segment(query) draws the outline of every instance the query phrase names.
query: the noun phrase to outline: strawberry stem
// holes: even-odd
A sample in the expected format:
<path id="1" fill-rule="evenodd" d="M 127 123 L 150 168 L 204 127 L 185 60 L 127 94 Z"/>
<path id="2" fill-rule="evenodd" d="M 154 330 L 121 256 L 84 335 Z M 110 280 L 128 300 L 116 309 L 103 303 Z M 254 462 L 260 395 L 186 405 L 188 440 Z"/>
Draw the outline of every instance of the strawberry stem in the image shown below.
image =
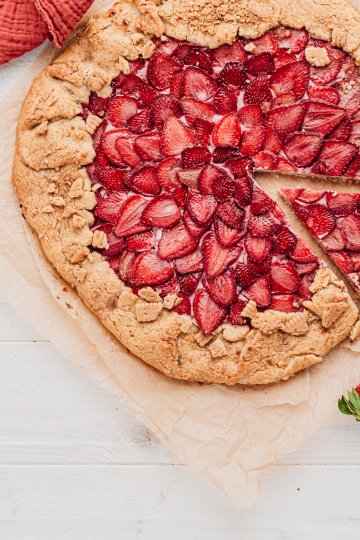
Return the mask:
<path id="1" fill-rule="evenodd" d="M 357 421 L 360 421 L 360 397 L 357 391 L 353 387 L 352 390 L 348 392 L 348 396 L 347 398 L 343 395 L 338 401 L 338 407 L 341 413 L 354 416 Z"/>

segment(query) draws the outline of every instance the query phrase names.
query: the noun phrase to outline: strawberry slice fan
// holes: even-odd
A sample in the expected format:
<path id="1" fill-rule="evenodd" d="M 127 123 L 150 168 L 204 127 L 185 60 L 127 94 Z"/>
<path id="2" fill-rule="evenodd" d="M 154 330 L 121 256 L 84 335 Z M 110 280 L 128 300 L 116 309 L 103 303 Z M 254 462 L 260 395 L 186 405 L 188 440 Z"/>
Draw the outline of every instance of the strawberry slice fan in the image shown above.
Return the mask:
<path id="1" fill-rule="evenodd" d="M 155 41 L 156 49 L 151 58 L 132 61 L 129 74 L 120 74 L 112 83 L 112 94 L 105 99 L 93 93 L 83 109 L 84 118 L 93 113 L 104 119 L 94 135 L 95 159 L 87 170 L 96 189 L 97 201 L 93 229 L 106 233 L 108 247 L 99 250 L 122 280 L 136 291 L 145 286 L 154 287 L 162 296 L 176 292 L 183 300 L 172 309 L 179 313 L 192 315 L 204 333 L 212 332 L 223 322 L 238 325 L 244 323 L 242 312 L 249 299 L 256 302 L 258 310 L 271 309 L 287 312 L 298 311 L 311 296 L 310 288 L 316 271 L 323 263 L 287 225 L 284 213 L 253 179 L 255 170 L 355 178 L 360 178 L 360 160 L 358 147 L 360 143 L 360 89 L 358 71 L 352 58 L 330 44 L 313 38 L 304 30 L 277 28 L 254 40 L 238 38 L 234 43 L 213 49 L 171 39 Z M 360 195 L 285 189 L 284 193 L 300 218 L 334 261 L 358 289 L 360 272 Z M 321 66 L 317 65 L 316 58 L 321 58 Z"/>
<path id="2" fill-rule="evenodd" d="M 41 44 L 45 39 L 50 38 L 57 47 L 61 47 L 65 40 L 78 23 L 94 0 L 1 0 L 0 5 L 0 65 L 27 52 Z"/>

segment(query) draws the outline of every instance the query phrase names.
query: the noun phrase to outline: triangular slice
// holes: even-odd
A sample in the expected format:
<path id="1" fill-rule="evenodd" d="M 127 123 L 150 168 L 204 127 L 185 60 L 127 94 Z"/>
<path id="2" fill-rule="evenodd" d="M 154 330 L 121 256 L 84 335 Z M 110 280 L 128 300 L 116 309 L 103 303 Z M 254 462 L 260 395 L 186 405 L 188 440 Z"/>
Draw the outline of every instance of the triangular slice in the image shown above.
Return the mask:
<path id="1" fill-rule="evenodd" d="M 297 215 L 309 231 L 317 240 L 324 250 L 347 277 L 358 291 L 360 291 L 360 193 L 344 193 L 332 191 L 319 191 L 303 189 L 282 188 L 282 194 L 291 205 Z"/>

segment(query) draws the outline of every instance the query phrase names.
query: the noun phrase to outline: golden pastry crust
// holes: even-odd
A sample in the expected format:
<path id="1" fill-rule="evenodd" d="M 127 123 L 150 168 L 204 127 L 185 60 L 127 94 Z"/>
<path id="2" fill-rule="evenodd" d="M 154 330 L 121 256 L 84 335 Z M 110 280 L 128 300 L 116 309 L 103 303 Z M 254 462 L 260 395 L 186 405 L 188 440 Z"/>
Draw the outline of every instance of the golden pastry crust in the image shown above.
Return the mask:
<path id="1" fill-rule="evenodd" d="M 163 34 L 212 47 L 232 42 L 237 35 L 254 38 L 281 24 L 297 28 L 304 26 L 315 36 L 332 42 L 354 56 L 356 62 L 360 64 L 360 15 L 344 1 L 304 0 L 300 3 L 287 0 L 179 0 L 155 1 L 120 1 L 106 14 L 91 22 L 79 37 L 50 65 L 36 78 L 24 102 L 19 121 L 13 171 L 13 179 L 26 219 L 39 236 L 44 252 L 61 276 L 77 290 L 80 296 L 110 332 L 135 355 L 171 377 L 185 380 L 233 384 L 263 384 L 285 379 L 304 368 L 319 362 L 328 351 L 348 336 L 357 318 L 357 310 L 343 284 L 322 268 L 318 272 L 311 302 L 304 312 L 291 314 L 276 312 L 257 313 L 256 305 L 248 305 L 246 312 L 253 326 L 238 329 L 223 325 L 210 335 L 203 335 L 192 319 L 170 311 L 177 298 L 161 299 L 145 289 L 138 297 L 123 284 L 100 254 L 90 251 L 89 246 L 101 247 L 106 239 L 90 230 L 96 198 L 85 168 L 95 157 L 91 136 L 100 121 L 94 114 L 85 121 L 79 116 L 82 110 L 81 103 L 87 101 L 92 90 L 105 97 L 108 93 L 111 80 L 121 72 L 128 73 L 130 61 L 141 55 L 148 58 L 154 50 L 152 38 Z"/>

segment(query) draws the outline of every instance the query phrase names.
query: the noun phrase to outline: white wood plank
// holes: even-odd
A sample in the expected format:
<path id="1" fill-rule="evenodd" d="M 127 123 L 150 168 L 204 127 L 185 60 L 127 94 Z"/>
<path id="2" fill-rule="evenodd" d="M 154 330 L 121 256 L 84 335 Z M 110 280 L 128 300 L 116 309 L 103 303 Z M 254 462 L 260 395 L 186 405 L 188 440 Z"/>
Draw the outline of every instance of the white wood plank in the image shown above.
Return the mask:
<path id="1" fill-rule="evenodd" d="M 85 466 L 81 467 L 0 467 L 0 531 L 6 532 L 5 540 L 73 538 L 89 538 L 104 539 L 109 537 L 96 535 L 102 527 L 118 526 L 118 538 L 157 539 L 228 539 L 232 538 L 261 539 L 265 533 L 269 539 L 301 539 L 310 538 L 334 540 L 356 533 L 359 525 L 357 497 L 348 495 L 360 479 L 360 467 L 276 467 L 266 473 L 261 497 L 256 507 L 245 513 L 231 506 L 223 495 L 187 470 L 185 466 L 133 466 L 107 467 Z M 68 532 L 75 526 L 76 533 L 60 536 L 56 526 L 60 522 Z M 43 535 L 39 535 L 38 522 L 42 523 Z M 92 529 L 92 535 L 86 536 Z M 25 531 L 31 531 L 28 537 Z M 109 531 L 115 535 L 116 530 Z"/>
<path id="2" fill-rule="evenodd" d="M 68 361 L 49 343 L 25 343 L 11 344 L 1 343 L 0 348 L 0 464 L 77 464 L 166 463 L 178 463 L 177 459 L 167 452 L 157 440 L 118 400 L 108 395 L 97 385 Z M 352 419 L 336 413 L 329 424 L 325 426 L 297 452 L 287 457 L 285 464 L 311 464 L 322 463 L 333 464 L 360 463 L 358 426 Z"/>

